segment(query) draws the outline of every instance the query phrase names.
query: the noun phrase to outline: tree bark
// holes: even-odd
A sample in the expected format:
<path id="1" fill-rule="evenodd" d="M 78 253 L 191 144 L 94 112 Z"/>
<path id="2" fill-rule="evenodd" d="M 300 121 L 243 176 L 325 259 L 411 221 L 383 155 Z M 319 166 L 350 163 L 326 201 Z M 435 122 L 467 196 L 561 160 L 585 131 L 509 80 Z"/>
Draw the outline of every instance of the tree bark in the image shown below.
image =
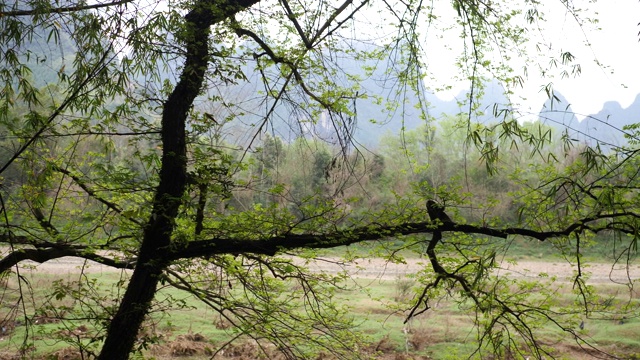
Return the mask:
<path id="1" fill-rule="evenodd" d="M 171 263 L 168 256 L 174 224 L 186 186 L 187 171 L 186 160 L 186 119 L 194 100 L 201 90 L 204 80 L 209 58 L 209 48 L 208 44 L 211 25 L 221 21 L 257 2 L 258 0 L 224 2 L 212 0 L 199 0 L 185 17 L 185 30 L 181 38 L 186 47 L 186 56 L 184 68 L 179 81 L 167 100 L 164 104 L 162 120 L 162 136 L 163 150 L 159 184 L 156 190 L 151 217 L 145 228 L 136 266 L 121 303 L 108 328 L 106 339 L 98 360 L 127 360 L 134 347 L 138 332 L 151 306 L 162 271 Z"/>

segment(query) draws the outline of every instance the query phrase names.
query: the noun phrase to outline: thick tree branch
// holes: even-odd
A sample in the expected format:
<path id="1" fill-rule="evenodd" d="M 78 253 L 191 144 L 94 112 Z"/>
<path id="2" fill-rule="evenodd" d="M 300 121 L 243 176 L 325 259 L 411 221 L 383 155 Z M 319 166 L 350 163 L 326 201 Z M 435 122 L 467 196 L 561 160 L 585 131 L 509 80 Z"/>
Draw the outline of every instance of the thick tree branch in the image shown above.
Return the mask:
<path id="1" fill-rule="evenodd" d="M 70 248 L 55 248 L 37 249 L 17 249 L 13 251 L 5 257 L 0 260 L 0 273 L 7 271 L 21 262 L 28 260 L 41 263 L 60 258 L 69 256 L 91 260 L 110 267 L 121 269 L 133 269 L 136 261 L 119 261 L 93 253 L 86 252 L 82 249 Z"/>
<path id="2" fill-rule="evenodd" d="M 409 223 L 396 226 L 382 226 L 374 227 L 370 226 L 324 234 L 289 234 L 260 240 L 244 239 L 218 238 L 191 242 L 181 249 L 168 252 L 166 257 L 169 261 L 215 255 L 247 253 L 252 254 L 273 255 L 283 251 L 302 248 L 310 248 L 319 249 L 350 245 L 362 242 L 382 240 L 390 237 L 424 233 L 459 232 L 469 234 L 483 235 L 506 239 L 510 235 L 515 235 L 528 237 L 541 241 L 556 237 L 567 236 L 574 232 L 586 230 L 595 232 L 612 229 L 609 223 L 604 226 L 598 227 L 588 226 L 586 222 L 625 216 L 640 217 L 636 214 L 620 213 L 605 215 L 595 218 L 585 218 L 583 222 L 577 222 L 563 230 L 557 231 L 537 231 L 529 229 L 515 227 L 499 229 L 449 222 L 436 226 L 431 222 Z M 24 260 L 32 260 L 38 262 L 43 262 L 65 256 L 73 256 L 95 261 L 116 268 L 133 268 L 130 261 L 120 262 L 93 254 L 86 253 L 83 246 L 76 246 L 67 249 L 60 244 L 43 244 L 35 249 L 23 249 L 9 255 L 0 261 L 0 272 L 5 270 Z M 0 237 L 0 241 L 10 241 L 16 244 L 22 244 L 35 245 L 24 236 Z"/>
<path id="3" fill-rule="evenodd" d="M 161 133 L 161 131 L 153 131 L 155 130 L 147 131 L 143 131 L 121 132 L 107 132 L 93 131 L 84 131 L 64 133 L 59 133 L 45 134 L 40 137 L 43 138 L 69 137 L 78 136 L 133 136 L 152 135 L 156 135 Z"/>
<path id="4" fill-rule="evenodd" d="M 503 228 L 493 228 L 481 226 L 448 222 L 436 225 L 432 222 L 409 223 L 392 226 L 366 226 L 323 234 L 287 234 L 259 240 L 249 239 L 217 238 L 190 242 L 184 248 L 171 251 L 168 256 L 171 261 L 180 259 L 223 254 L 232 254 L 249 253 L 267 255 L 274 255 L 281 251 L 304 248 L 317 249 L 338 247 L 363 242 L 381 240 L 390 237 L 424 233 L 449 232 L 457 232 L 469 234 L 483 235 L 506 239 L 510 235 L 522 236 L 544 241 L 551 238 L 567 236 L 575 232 L 582 232 L 586 230 L 595 231 L 604 230 L 608 227 L 587 227 L 589 222 L 626 216 L 640 218 L 638 214 L 627 212 L 623 212 L 583 218 L 562 230 L 548 231 L 540 231 L 524 228 L 513 227 Z"/>

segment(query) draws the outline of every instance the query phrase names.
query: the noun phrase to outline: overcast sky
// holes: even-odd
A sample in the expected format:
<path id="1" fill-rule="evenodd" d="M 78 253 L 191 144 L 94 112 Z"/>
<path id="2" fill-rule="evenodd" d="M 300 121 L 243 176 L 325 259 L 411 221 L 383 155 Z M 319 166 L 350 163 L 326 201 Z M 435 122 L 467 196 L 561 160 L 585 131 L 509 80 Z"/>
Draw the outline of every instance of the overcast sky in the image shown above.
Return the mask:
<path id="1" fill-rule="evenodd" d="M 570 50 L 582 67 L 582 73 L 578 78 L 562 79 L 542 79 L 531 74 L 524 88 L 518 94 L 528 99 L 521 104 L 524 109 L 537 113 L 546 99 L 546 94 L 540 91 L 542 86 L 552 81 L 554 85 L 554 89 L 566 97 L 571 104 L 573 110 L 581 120 L 585 115 L 597 113 L 606 101 L 617 101 L 624 107 L 628 107 L 640 92 L 640 44 L 638 35 L 640 18 L 640 0 L 602 0 L 589 6 L 589 10 L 599 19 L 600 30 L 593 30 L 593 26 L 586 26 L 582 30 L 570 16 L 561 7 L 561 1 L 545 1 L 549 7 L 544 9 L 549 20 L 545 28 L 549 33 L 544 37 L 551 41 L 556 49 Z M 445 99 L 468 87 L 468 84 L 462 84 L 447 94 L 437 94 Z M 596 66 L 596 60 L 600 61 L 605 67 Z M 590 48 L 584 45 L 587 40 L 592 44 Z M 443 54 L 439 52 L 436 58 L 443 59 Z M 451 63 L 451 59 L 444 58 L 444 62 Z M 434 55 L 429 62 L 436 60 Z"/>
<path id="2" fill-rule="evenodd" d="M 624 107 L 628 107 L 640 92 L 640 44 L 638 35 L 640 18 L 640 2 L 636 0 L 604 0 L 595 4 L 594 8 L 599 14 L 601 30 L 588 32 L 583 34 L 573 26 L 567 26 L 566 36 L 568 45 L 583 43 L 586 37 L 591 43 L 593 48 L 579 47 L 575 54 L 580 62 L 583 70 L 582 75 L 576 78 L 560 80 L 556 81 L 556 88 L 568 99 L 575 113 L 586 115 L 598 112 L 605 101 L 617 101 Z M 601 68 L 596 65 L 594 57 L 610 68 Z"/>
<path id="3" fill-rule="evenodd" d="M 640 45 L 638 32 L 640 31 L 640 0 L 600 0 L 590 5 L 591 0 L 575 0 L 569 1 L 587 8 L 588 16 L 598 17 L 601 30 L 597 31 L 590 25 L 580 28 L 564 8 L 561 0 L 543 0 L 544 12 L 548 22 L 544 24 L 545 40 L 552 43 L 558 55 L 560 49 L 571 52 L 582 67 L 582 73 L 578 78 L 562 79 L 542 79 L 531 71 L 523 89 L 517 93 L 527 100 L 521 102 L 522 111 L 536 114 L 548 96 L 540 89 L 551 81 L 554 85 L 554 89 L 567 98 L 579 119 L 589 114 L 597 113 L 606 101 L 617 101 L 624 107 L 628 107 L 640 92 Z M 440 85 L 452 85 L 452 89 L 445 93 L 437 93 L 438 97 L 447 100 L 469 88 L 468 82 L 455 84 L 452 79 L 461 71 L 453 65 L 462 48 L 455 45 L 459 35 L 459 31 L 445 32 L 434 28 L 429 35 L 427 28 L 425 48 L 430 73 L 435 79 L 427 79 L 436 87 Z M 374 8 L 368 13 L 368 18 L 355 29 L 358 33 L 367 32 L 367 23 L 381 22 L 386 24 L 395 20 L 383 18 Z M 437 2 L 438 8 L 450 12 L 451 19 L 458 18 L 449 1 Z M 597 67 L 596 60 L 602 63 L 604 67 Z M 584 45 L 587 40 L 591 43 L 591 48 Z M 513 67 L 517 70 L 522 69 L 522 65 Z M 518 97 L 514 97 L 512 101 L 518 101 Z"/>

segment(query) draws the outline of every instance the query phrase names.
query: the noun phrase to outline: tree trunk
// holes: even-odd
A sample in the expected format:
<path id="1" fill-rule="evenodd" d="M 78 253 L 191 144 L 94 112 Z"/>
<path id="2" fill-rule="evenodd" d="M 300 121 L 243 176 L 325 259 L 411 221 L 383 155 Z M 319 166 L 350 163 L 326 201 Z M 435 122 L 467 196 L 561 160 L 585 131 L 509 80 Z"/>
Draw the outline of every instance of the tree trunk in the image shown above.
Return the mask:
<path id="1" fill-rule="evenodd" d="M 126 360 L 133 349 L 139 329 L 149 309 L 157 288 L 157 284 L 163 268 L 155 267 L 137 266 L 130 281 L 117 313 L 110 324 L 106 339 L 98 359 Z"/>
<path id="2" fill-rule="evenodd" d="M 163 150 L 159 184 L 156 190 L 151 217 L 145 229 L 136 266 L 121 303 L 109 326 L 99 360 L 126 360 L 134 347 L 139 329 L 149 311 L 163 270 L 169 265 L 171 238 L 182 197 L 185 191 L 187 174 L 186 137 L 185 123 L 194 100 L 201 90 L 209 60 L 209 35 L 211 26 L 258 2 L 258 0 L 231 0 L 227 2 L 216 0 L 198 0 L 191 11 L 185 17 L 185 29 L 180 38 L 186 46 L 186 56 L 184 68 L 179 81 L 164 105 L 162 120 L 162 136 Z"/>

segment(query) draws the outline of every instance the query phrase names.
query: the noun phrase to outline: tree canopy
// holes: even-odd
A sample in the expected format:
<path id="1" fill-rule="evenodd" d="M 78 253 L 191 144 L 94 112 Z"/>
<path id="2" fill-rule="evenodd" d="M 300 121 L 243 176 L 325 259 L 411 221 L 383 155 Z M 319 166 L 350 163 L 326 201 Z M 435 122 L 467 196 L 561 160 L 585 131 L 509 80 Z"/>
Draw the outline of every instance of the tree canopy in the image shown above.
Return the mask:
<path id="1" fill-rule="evenodd" d="M 315 273 L 294 259 L 314 260 L 317 250 L 369 243 L 370 254 L 345 250 L 345 262 L 360 256 L 378 256 L 401 262 L 406 251 L 427 255 L 415 297 L 402 309 L 410 319 L 428 310 L 440 296 L 455 296 L 475 311 L 481 353 L 521 352 L 541 358 L 549 351 L 536 340 L 536 325 L 551 322 L 585 346 L 590 343 L 575 328 L 581 316 L 593 316 L 604 310 L 598 294 L 593 292 L 584 273 L 584 251 L 593 240 L 610 241 L 618 262 L 629 266 L 637 251 L 639 215 L 637 125 L 621 129 L 628 141 L 620 147 L 576 140 L 569 130 L 555 135 L 548 126 L 520 122 L 516 106 L 501 103 L 488 110 L 480 105 L 485 85 L 492 79 L 503 84 L 507 97 L 532 74 L 578 75 L 581 68 L 570 51 L 542 47 L 534 30 L 545 26 L 544 6 L 535 1 L 499 2 L 456 0 L 451 2 L 194 0 L 143 1 L 133 0 L 84 2 L 35 0 L 0 3 L 0 55 L 1 201 L 3 255 L 0 266 L 4 276 L 20 276 L 21 264 L 29 260 L 40 263 L 71 256 L 131 271 L 114 299 L 85 299 L 98 284 L 87 282 L 85 291 L 55 293 L 94 305 L 73 317 L 90 319 L 97 332 L 83 350 L 99 359 L 125 359 L 145 346 L 139 335 L 145 319 L 158 308 L 157 291 L 165 284 L 189 292 L 232 323 L 238 334 L 274 344 L 287 358 L 313 358 L 321 350 L 342 358 L 354 357 L 359 338 L 352 328 L 347 309 L 337 306 L 331 296 L 347 275 Z M 553 310 L 553 289 L 495 274 L 502 253 L 516 237 L 553 243 L 559 253 L 578 267 L 574 278 L 576 306 Z M 436 122 L 429 110 L 428 94 L 449 85 L 437 83 L 429 62 L 435 37 L 453 34 L 460 79 L 468 80 L 470 90 L 460 104 L 462 111 Z M 403 121 L 409 117 L 422 119 L 424 126 L 383 140 L 378 152 L 360 145 L 354 135 L 362 122 Z M 590 20 L 574 2 L 558 2 L 582 26 L 589 26 Z M 361 84 L 372 80 L 383 84 L 384 93 L 372 93 Z M 295 281 L 295 302 L 277 295 Z M 362 104 L 377 109 L 369 119 L 360 117 Z M 212 282 L 243 289 L 238 293 L 211 286 Z M 553 58 L 547 67 L 529 59 L 544 56 Z M 637 302 L 630 301 L 624 311 L 637 312 Z M 545 92 L 553 99 L 551 82 Z"/>

